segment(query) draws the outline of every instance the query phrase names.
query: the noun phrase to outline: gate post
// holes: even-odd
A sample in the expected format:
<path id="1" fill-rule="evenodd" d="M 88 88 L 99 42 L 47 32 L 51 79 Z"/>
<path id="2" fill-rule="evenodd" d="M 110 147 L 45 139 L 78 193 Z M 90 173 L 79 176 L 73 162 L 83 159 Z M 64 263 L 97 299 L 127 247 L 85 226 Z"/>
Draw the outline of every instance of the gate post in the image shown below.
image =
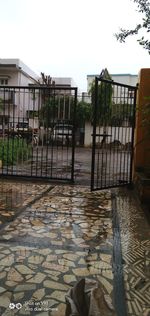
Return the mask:
<path id="1" fill-rule="evenodd" d="M 134 172 L 133 176 L 135 187 L 137 190 L 141 200 L 144 201 L 150 199 L 150 68 L 142 69 L 139 74 L 139 85 L 137 99 L 136 123 L 135 136 L 135 144 L 134 161 L 133 172 Z"/>

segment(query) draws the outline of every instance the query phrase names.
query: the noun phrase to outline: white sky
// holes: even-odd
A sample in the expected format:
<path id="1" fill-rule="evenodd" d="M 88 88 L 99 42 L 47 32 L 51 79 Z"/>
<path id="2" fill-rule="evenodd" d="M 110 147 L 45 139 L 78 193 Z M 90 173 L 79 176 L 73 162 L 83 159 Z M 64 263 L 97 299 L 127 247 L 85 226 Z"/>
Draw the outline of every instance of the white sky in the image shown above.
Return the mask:
<path id="1" fill-rule="evenodd" d="M 86 91 L 87 84 L 86 79 L 87 74 L 99 74 L 103 68 L 107 67 L 109 73 L 126 73 L 137 74 L 141 68 L 150 68 L 150 57 L 147 52 L 136 42 L 136 38 L 132 37 L 124 44 L 120 44 L 113 35 L 121 27 L 128 28 L 132 27 L 141 20 L 141 16 L 136 10 L 136 5 L 130 0 L 30 0 L 0 0 L 0 58 L 19 58 L 33 70 L 39 74 L 42 72 L 53 77 L 57 76 L 72 77 L 78 86 L 82 91 Z"/>

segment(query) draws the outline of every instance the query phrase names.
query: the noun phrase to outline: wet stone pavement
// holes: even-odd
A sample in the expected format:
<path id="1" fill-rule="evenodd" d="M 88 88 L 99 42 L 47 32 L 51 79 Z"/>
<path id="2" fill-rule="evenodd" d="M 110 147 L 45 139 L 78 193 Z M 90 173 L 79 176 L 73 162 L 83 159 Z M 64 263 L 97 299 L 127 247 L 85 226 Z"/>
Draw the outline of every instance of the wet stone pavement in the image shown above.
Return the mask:
<path id="1" fill-rule="evenodd" d="M 20 212 L 21 211 L 27 207 L 25 206 L 32 204 L 44 194 L 52 188 L 47 184 L 43 185 L 36 184 L 11 182 L 6 180 L 4 181 L 1 180 L 0 183 L 0 226 L 13 220 Z"/>
<path id="2" fill-rule="evenodd" d="M 104 292 L 107 295 L 113 300 L 113 280 L 112 261 L 113 243 L 111 209 L 111 193 L 107 191 L 99 193 L 90 193 L 88 188 L 69 186 L 47 186 L 27 184 L 8 184 L 4 182 L 1 185 L 1 198 L 3 202 L 3 207 L 6 208 L 6 216 L 3 211 L 3 220 L 4 226 L 1 227 L 0 240 L 0 315 L 57 315 L 61 316 L 65 315 L 65 296 L 68 291 L 76 282 L 82 278 L 88 278 L 93 280 L 97 280 L 102 284 Z M 15 210 L 15 202 L 12 202 L 13 206 L 13 213 L 17 212 L 17 216 L 13 219 L 12 216 L 9 198 L 9 208 L 7 208 L 7 201 L 3 198 L 2 187 L 5 194 L 13 192 L 13 199 L 17 201 Z M 36 201 L 34 196 L 39 194 L 39 198 Z M 21 212 L 21 202 L 24 207 Z M 21 309 L 14 308 L 14 304 L 19 308 Z"/>
<path id="3" fill-rule="evenodd" d="M 112 191 L 108 190 L 91 193 L 88 187 L 74 186 L 64 186 L 45 184 L 38 184 L 26 182 L 20 183 L 1 180 L 0 187 L 0 219 L 1 223 L 0 240 L 0 316 L 26 315 L 57 316 L 65 316 L 65 296 L 69 289 L 73 286 L 82 278 L 99 281 L 105 295 L 116 306 L 117 297 L 115 284 L 119 274 L 119 269 L 123 271 L 126 308 L 126 315 L 132 316 L 141 315 L 149 315 L 149 297 L 150 291 L 149 268 L 149 227 L 142 210 L 137 204 L 132 194 L 123 190 L 113 190 L 113 200 Z M 114 265 L 115 249 L 114 243 L 116 227 L 113 218 L 115 212 L 118 216 L 120 230 L 122 257 L 121 263 L 118 270 Z M 120 316 L 119 306 L 117 302 L 116 315 Z M 112 204 L 115 199 L 115 205 Z M 142 221 L 142 230 L 140 225 Z"/>

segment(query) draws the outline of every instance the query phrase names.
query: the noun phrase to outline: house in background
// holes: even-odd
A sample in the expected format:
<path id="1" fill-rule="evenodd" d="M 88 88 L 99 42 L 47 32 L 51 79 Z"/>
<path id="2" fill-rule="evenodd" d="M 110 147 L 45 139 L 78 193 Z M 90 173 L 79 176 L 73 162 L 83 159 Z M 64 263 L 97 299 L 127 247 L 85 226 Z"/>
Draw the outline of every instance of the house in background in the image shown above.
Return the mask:
<path id="1" fill-rule="evenodd" d="M 23 126 L 28 124 L 31 128 L 35 129 L 39 129 L 39 122 L 38 113 L 41 106 L 43 102 L 43 95 L 46 99 L 46 95 L 45 91 L 42 95 L 42 91 L 37 88 L 42 86 L 42 81 L 40 77 L 19 59 L 0 59 L 0 130 L 10 129 L 14 129 L 18 123 Z M 69 90 L 65 89 L 70 87 L 75 86 L 75 84 L 72 78 L 60 77 L 53 77 L 50 82 L 55 82 L 55 86 L 61 90 L 57 89 L 57 94 L 61 95 L 63 92 L 67 95 Z M 20 87 L 28 87 L 29 85 L 30 89 L 25 89 Z M 33 86 L 33 90 L 31 89 Z M 48 94 L 49 97 L 49 91 Z"/>
<path id="2" fill-rule="evenodd" d="M 136 86 L 138 82 L 138 75 L 128 74 L 110 74 L 111 77 L 114 82 L 116 82 L 129 85 L 132 86 Z M 84 101 L 88 103 L 91 103 L 91 99 L 90 92 L 91 85 L 95 79 L 95 77 L 97 77 L 100 75 L 94 74 L 90 75 L 87 75 L 87 92 L 82 92 L 82 97 L 81 95 L 80 100 Z"/>
<path id="3" fill-rule="evenodd" d="M 136 85 L 138 81 L 138 75 L 130 74 L 110 74 L 111 77 L 114 82 L 116 82 L 132 86 L 136 86 Z M 100 76 L 96 74 L 94 75 L 87 75 L 87 92 L 89 92 L 90 88 L 90 87 L 92 83 L 95 78 L 96 77 Z"/>
<path id="4" fill-rule="evenodd" d="M 52 77 L 52 81 L 56 82 L 55 83 L 56 88 L 58 86 L 66 88 L 69 87 L 67 88 L 72 87 L 76 87 L 76 84 L 74 80 L 72 79 L 74 78 L 68 77 Z"/>
<path id="5" fill-rule="evenodd" d="M 120 83 L 131 86 L 136 86 L 138 82 L 138 75 L 128 74 L 110 74 L 111 77 L 114 82 Z M 100 76 L 95 74 L 93 75 L 87 75 L 87 92 L 83 93 L 82 92 L 82 97 L 83 101 L 88 102 L 86 103 L 91 103 L 91 97 L 89 92 L 90 92 L 91 85 L 95 79 L 95 77 L 96 77 Z M 84 145 L 87 146 L 91 146 L 92 142 L 92 136 L 91 138 L 92 132 L 92 127 L 91 122 L 86 122 L 85 124 L 85 128 Z M 120 86 L 117 90 L 116 92 L 115 89 L 113 93 L 114 95 L 114 99 L 113 97 L 114 102 L 117 102 L 117 96 L 118 92 L 120 96 L 121 93 Z M 124 130 L 122 127 L 122 133 L 120 133 L 120 140 L 125 139 L 124 134 Z M 130 135 L 131 132 L 131 130 L 130 126 L 127 130 L 127 131 Z M 130 93 L 130 91 L 128 91 L 127 99 L 131 96 Z M 108 133 L 112 132 L 112 128 L 110 126 Z M 101 129 L 101 134 L 103 134 L 103 126 Z M 123 94 L 122 98 L 124 101 L 124 91 Z"/>
<path id="6" fill-rule="evenodd" d="M 4 86 L 8 85 L 11 86 L 27 86 L 33 84 L 33 85 L 37 85 L 42 84 L 41 77 L 38 75 L 26 65 L 19 59 L 0 59 L 0 86 Z M 65 87 L 75 87 L 76 85 L 73 79 L 69 77 L 52 77 L 51 79 L 52 83 L 54 81 L 56 86 Z"/>
<path id="7" fill-rule="evenodd" d="M 39 76 L 36 74 L 26 65 L 19 59 L 0 59 L 0 85 L 5 86 L 9 85 L 10 86 L 27 86 L 30 84 L 38 84 Z"/>
<path id="8" fill-rule="evenodd" d="M 26 65 L 19 59 L 0 59 L 0 130 L 3 130 L 7 128 L 15 127 L 19 120 L 21 123 L 26 120 L 26 114 L 29 102 L 29 95 L 23 95 L 22 90 L 16 89 L 12 87 L 28 86 L 31 84 L 37 85 L 39 77 Z"/>

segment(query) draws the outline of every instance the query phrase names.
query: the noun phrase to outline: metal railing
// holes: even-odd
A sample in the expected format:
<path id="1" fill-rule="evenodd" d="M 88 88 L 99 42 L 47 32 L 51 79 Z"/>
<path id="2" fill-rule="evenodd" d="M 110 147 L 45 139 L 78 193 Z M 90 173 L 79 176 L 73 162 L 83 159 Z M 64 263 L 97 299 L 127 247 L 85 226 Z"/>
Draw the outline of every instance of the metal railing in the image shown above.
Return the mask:
<path id="1" fill-rule="evenodd" d="M 49 87 L 33 87 L 12 87 L 0 87 L 0 158 L 2 166 L 0 170 L 0 176 L 4 175 L 43 178 L 74 181 L 74 159 L 75 137 L 75 117 L 77 98 L 77 88 L 60 88 L 62 89 L 53 86 Z M 59 133 L 55 133 L 56 125 Z"/>
<path id="2" fill-rule="evenodd" d="M 93 137 L 92 160 L 91 189 L 102 189 L 110 187 L 114 187 L 126 184 L 130 184 L 132 180 L 132 169 L 133 147 L 135 120 L 136 92 L 137 88 L 123 84 L 116 83 L 112 81 L 97 77 L 96 76 L 95 83 L 94 105 L 93 122 Z"/>

